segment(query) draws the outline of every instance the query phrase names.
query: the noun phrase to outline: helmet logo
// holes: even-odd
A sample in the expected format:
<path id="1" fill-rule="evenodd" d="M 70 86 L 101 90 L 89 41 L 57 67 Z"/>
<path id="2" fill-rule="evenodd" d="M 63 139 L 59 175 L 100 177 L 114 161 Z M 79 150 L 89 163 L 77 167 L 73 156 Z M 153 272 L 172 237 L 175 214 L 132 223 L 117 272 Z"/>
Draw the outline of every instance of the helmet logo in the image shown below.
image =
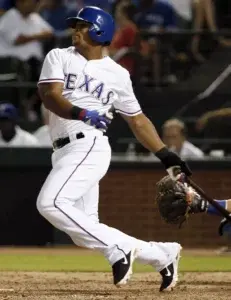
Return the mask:
<path id="1" fill-rule="evenodd" d="M 98 17 L 97 15 L 96 22 L 99 23 L 101 26 L 103 23 L 103 18 L 99 15 Z"/>

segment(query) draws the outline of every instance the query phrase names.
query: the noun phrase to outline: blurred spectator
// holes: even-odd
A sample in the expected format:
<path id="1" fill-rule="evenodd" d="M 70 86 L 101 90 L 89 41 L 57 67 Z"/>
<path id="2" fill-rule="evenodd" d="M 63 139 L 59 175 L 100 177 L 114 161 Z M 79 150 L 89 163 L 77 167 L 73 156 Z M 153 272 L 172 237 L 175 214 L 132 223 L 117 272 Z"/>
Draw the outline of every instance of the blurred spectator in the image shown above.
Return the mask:
<path id="1" fill-rule="evenodd" d="M 34 133 L 35 138 L 38 140 L 39 146 L 44 147 L 52 147 L 52 145 L 51 138 L 50 138 L 48 125 L 49 121 L 49 111 L 45 108 L 43 104 L 41 106 L 41 112 L 42 120 L 44 125 L 38 128 Z"/>
<path id="2" fill-rule="evenodd" d="M 165 0 L 171 3 L 177 13 L 177 24 L 179 28 L 184 29 L 191 29 L 195 31 L 202 31 L 205 27 L 212 33 L 218 30 L 216 21 L 216 17 L 214 3 L 212 0 Z M 190 42 L 191 47 L 190 48 L 192 54 L 194 59 L 199 62 L 205 62 L 205 57 L 201 54 L 200 50 L 201 42 L 201 35 L 198 34 L 193 36 Z M 230 46 L 231 44 L 229 40 L 219 36 L 213 37 L 213 39 L 219 41 L 217 42 L 223 46 Z"/>
<path id="3" fill-rule="evenodd" d="M 127 5 L 134 5 L 134 7 L 138 7 L 139 1 L 140 0 L 134 1 L 136 0 L 115 0 L 112 2 L 111 9 L 111 13 L 115 19 L 115 13 L 118 7 L 118 6 Z"/>
<path id="4" fill-rule="evenodd" d="M 44 56 L 43 49 L 43 42 L 53 37 L 53 28 L 37 13 L 33 11 L 36 9 L 36 0 L 16 0 L 15 4 L 16 6 L 5 13 L 0 20 L 0 36 L 1 40 L 0 47 L 0 57 L 13 57 L 24 62 L 24 69 L 27 71 L 24 75 L 24 80 L 28 81 L 37 82 L 39 75 L 42 61 Z M 26 93 L 23 105 L 25 108 L 26 117 L 30 109 L 28 104 L 32 95 L 34 94 L 34 90 L 28 89 L 27 93 Z"/>
<path id="5" fill-rule="evenodd" d="M 136 26 L 133 20 L 135 9 L 134 5 L 128 4 L 123 4 L 118 6 L 116 10 L 115 18 L 117 26 L 117 30 L 113 39 L 112 43 L 109 48 L 109 53 L 112 58 L 122 66 L 130 72 L 131 78 L 134 74 L 134 70 L 135 64 L 134 58 L 132 55 L 136 42 L 137 31 L 138 31 Z"/>
<path id="6" fill-rule="evenodd" d="M 202 30 L 203 24 L 203 19 L 204 15 L 202 1 L 204 0 L 165 0 L 168 1 L 173 6 L 176 12 L 177 26 L 180 29 L 190 30 L 189 29 L 196 31 Z M 204 62 L 205 58 L 203 57 L 199 51 L 200 40 L 200 36 L 197 35 L 192 38 L 184 37 L 183 38 L 184 44 L 185 49 L 181 49 L 180 53 L 181 52 L 186 52 L 183 50 L 186 50 L 188 42 L 190 41 L 191 47 L 191 51 L 194 58 L 195 59 L 199 62 Z M 181 48 L 183 48 L 182 45 Z"/>
<path id="7" fill-rule="evenodd" d="M 37 10 L 46 21 L 51 25 L 54 30 L 54 33 L 56 37 L 64 37 L 69 36 L 71 35 L 71 31 L 67 28 L 66 19 L 68 17 L 77 15 L 77 11 L 75 9 L 74 11 L 70 9 L 64 4 L 64 0 L 42 0 L 39 5 L 37 9 Z"/>
<path id="8" fill-rule="evenodd" d="M 6 103 L 1 103 L 0 106 L 0 147 L 36 147 L 38 146 L 38 142 L 36 138 L 32 135 L 26 131 L 20 128 L 17 124 L 17 118 L 18 118 L 16 109 L 12 104 Z"/>
<path id="9" fill-rule="evenodd" d="M 222 119 L 229 118 L 227 119 L 231 120 L 231 108 L 229 107 L 224 107 L 226 108 L 222 108 L 215 110 L 209 111 L 202 115 L 198 120 L 196 124 L 196 129 L 199 131 L 201 131 L 205 129 L 209 122 L 213 122 L 216 119 Z M 226 131 L 227 137 L 230 137 L 230 133 L 229 128 L 227 132 Z"/>
<path id="10" fill-rule="evenodd" d="M 193 18 L 193 14 L 192 7 L 194 1 L 199 1 L 197 0 L 165 0 L 167 1 L 172 5 L 175 10 L 177 14 L 178 19 L 177 23 L 178 27 L 182 28 L 189 27 L 191 23 Z"/>
<path id="11" fill-rule="evenodd" d="M 196 128 L 202 136 L 204 142 L 202 146 L 203 150 L 210 155 L 213 155 L 214 149 L 222 152 L 226 155 L 231 153 L 230 135 L 231 127 L 231 108 L 227 107 L 228 108 L 223 108 L 211 111 L 209 111 L 201 116 L 198 120 L 196 124 Z M 225 142 L 220 140 L 228 140 Z"/>
<path id="12" fill-rule="evenodd" d="M 84 1 L 84 6 L 96 6 L 101 8 L 109 12 L 111 12 L 112 5 L 115 0 L 84 0 L 83 3 Z"/>
<path id="13" fill-rule="evenodd" d="M 204 130 L 204 129 L 207 125 L 209 121 L 216 119 L 214 118 L 219 118 L 230 117 L 231 119 L 231 108 L 220 108 L 222 109 L 212 110 L 214 111 L 209 111 L 202 115 L 198 120 L 196 126 L 197 130 L 200 131 Z"/>
<path id="14" fill-rule="evenodd" d="M 66 7 L 70 10 L 74 11 L 75 9 L 76 13 L 77 15 L 77 13 L 84 5 L 84 0 L 64 0 L 64 3 Z"/>
<path id="15" fill-rule="evenodd" d="M 195 16 L 194 25 L 194 30 L 200 30 L 204 28 L 206 26 L 207 29 L 213 34 L 213 33 L 218 31 L 219 30 L 217 25 L 216 18 L 216 13 L 214 3 L 212 0 L 196 0 L 196 4 L 195 7 L 197 8 Z M 192 51 L 194 55 L 194 56 L 198 61 L 202 61 L 206 60 L 204 58 L 199 52 L 201 37 L 200 35 L 195 35 L 192 40 Z M 230 39 L 227 39 L 221 36 L 213 36 L 212 38 L 217 41 L 220 45 L 226 47 L 230 47 L 231 43 Z"/>
<path id="16" fill-rule="evenodd" d="M 211 33 L 218 31 L 218 28 L 216 20 L 216 13 L 215 8 L 214 1 L 210 0 L 198 0 L 202 2 L 202 4 L 204 11 L 204 18 L 207 26 Z M 230 47 L 231 46 L 231 42 L 230 39 L 227 39 L 221 36 L 217 36 L 217 40 L 222 46 L 226 46 Z"/>
<path id="17" fill-rule="evenodd" d="M 12 0 L 0 0 L 0 16 L 4 14 L 5 12 L 13 7 L 14 3 L 14 1 Z"/>
<path id="18" fill-rule="evenodd" d="M 186 135 L 186 128 L 185 124 L 181 121 L 177 119 L 171 119 L 166 121 L 162 127 L 162 134 L 163 140 L 167 147 L 178 154 L 181 158 L 186 159 L 195 159 L 202 158 L 204 157 L 204 153 L 198 148 L 188 141 L 187 142 Z"/>
<path id="19" fill-rule="evenodd" d="M 52 37 L 53 34 L 51 26 L 45 21 L 36 13 L 34 11 L 36 7 L 36 0 L 16 0 L 16 7 L 9 10 L 1 17 L 0 22 L 0 36 L 1 40 L 0 47 L 0 56 L 13 56 L 23 61 L 27 61 L 32 58 L 36 58 L 38 60 L 43 60 L 43 53 L 42 46 L 41 42 Z"/>
<path id="20" fill-rule="evenodd" d="M 109 12 L 111 12 L 112 8 L 112 5 L 117 1 L 115 0 L 65 0 L 65 4 L 69 9 L 77 11 L 81 9 L 82 7 L 87 6 L 96 6 L 101 8 Z"/>
<path id="21" fill-rule="evenodd" d="M 151 33 L 163 33 L 167 31 L 171 31 L 176 29 L 176 15 L 175 11 L 171 5 L 165 0 L 141 0 L 138 6 L 137 10 L 138 12 L 135 16 L 136 24 L 141 31 L 141 36 L 143 31 Z M 146 38 L 146 56 L 147 60 L 150 60 L 148 64 L 149 66 L 149 70 L 148 72 L 150 77 L 153 78 L 154 85 L 158 88 L 160 87 L 162 81 L 168 84 L 176 83 L 177 79 L 175 75 L 172 72 L 170 64 L 173 40 L 163 35 L 155 36 L 157 37 Z"/>
<path id="22" fill-rule="evenodd" d="M 176 15 L 172 5 L 164 0 L 140 0 L 140 4 L 138 7 L 138 12 L 135 17 L 136 23 L 137 24 L 139 28 L 146 30 L 153 31 L 158 31 L 166 29 L 171 29 L 176 28 Z"/>

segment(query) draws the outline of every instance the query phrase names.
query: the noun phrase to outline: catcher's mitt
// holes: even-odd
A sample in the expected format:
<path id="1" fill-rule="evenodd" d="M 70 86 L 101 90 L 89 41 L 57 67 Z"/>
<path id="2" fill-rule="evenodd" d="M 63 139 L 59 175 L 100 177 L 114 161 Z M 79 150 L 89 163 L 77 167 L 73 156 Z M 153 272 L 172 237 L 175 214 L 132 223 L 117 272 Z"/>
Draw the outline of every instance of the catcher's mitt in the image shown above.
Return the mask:
<path id="1" fill-rule="evenodd" d="M 186 220 L 189 213 L 198 212 L 201 208 L 201 204 L 202 200 L 200 196 L 190 187 L 186 184 L 174 181 L 168 176 L 163 177 L 157 184 L 157 192 L 156 199 L 158 208 L 161 216 L 165 222 L 173 224 L 179 224 L 179 227 Z"/>

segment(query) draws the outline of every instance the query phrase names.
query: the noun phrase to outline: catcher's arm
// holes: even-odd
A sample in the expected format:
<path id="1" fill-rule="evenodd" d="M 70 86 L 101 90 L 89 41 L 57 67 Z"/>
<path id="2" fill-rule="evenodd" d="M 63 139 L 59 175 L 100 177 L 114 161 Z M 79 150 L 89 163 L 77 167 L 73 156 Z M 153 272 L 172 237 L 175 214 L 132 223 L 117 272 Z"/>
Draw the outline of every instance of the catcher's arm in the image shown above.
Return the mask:
<path id="1" fill-rule="evenodd" d="M 189 178 L 186 179 L 186 180 L 189 185 L 193 187 L 193 188 L 202 198 L 206 200 L 212 205 L 216 208 L 216 210 L 220 212 L 220 214 L 224 217 L 229 221 L 231 222 L 231 219 L 230 212 L 222 206 L 216 201 L 206 193 L 193 181 Z"/>

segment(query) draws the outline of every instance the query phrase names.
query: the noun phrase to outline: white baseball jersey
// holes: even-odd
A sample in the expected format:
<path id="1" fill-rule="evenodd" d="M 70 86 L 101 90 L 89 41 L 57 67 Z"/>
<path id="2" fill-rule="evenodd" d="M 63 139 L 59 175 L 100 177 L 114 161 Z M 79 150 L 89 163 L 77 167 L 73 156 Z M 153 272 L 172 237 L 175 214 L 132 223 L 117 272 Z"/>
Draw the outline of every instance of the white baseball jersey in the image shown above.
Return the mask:
<path id="1" fill-rule="evenodd" d="M 108 111 L 113 105 L 116 111 L 129 116 L 133 116 L 142 112 L 139 104 L 134 94 L 129 73 L 122 67 L 107 56 L 100 59 L 88 61 L 76 51 L 74 47 L 70 47 L 65 49 L 52 49 L 47 55 L 44 62 L 38 84 L 54 82 L 60 82 L 64 84 L 63 89 L 63 96 L 73 104 L 81 108 L 89 110 L 96 110 L 101 113 Z M 86 131 L 98 131 L 97 129 L 80 121 L 64 119 L 50 112 L 49 119 L 49 123 L 50 133 L 52 141 L 68 136 L 75 133 Z"/>

